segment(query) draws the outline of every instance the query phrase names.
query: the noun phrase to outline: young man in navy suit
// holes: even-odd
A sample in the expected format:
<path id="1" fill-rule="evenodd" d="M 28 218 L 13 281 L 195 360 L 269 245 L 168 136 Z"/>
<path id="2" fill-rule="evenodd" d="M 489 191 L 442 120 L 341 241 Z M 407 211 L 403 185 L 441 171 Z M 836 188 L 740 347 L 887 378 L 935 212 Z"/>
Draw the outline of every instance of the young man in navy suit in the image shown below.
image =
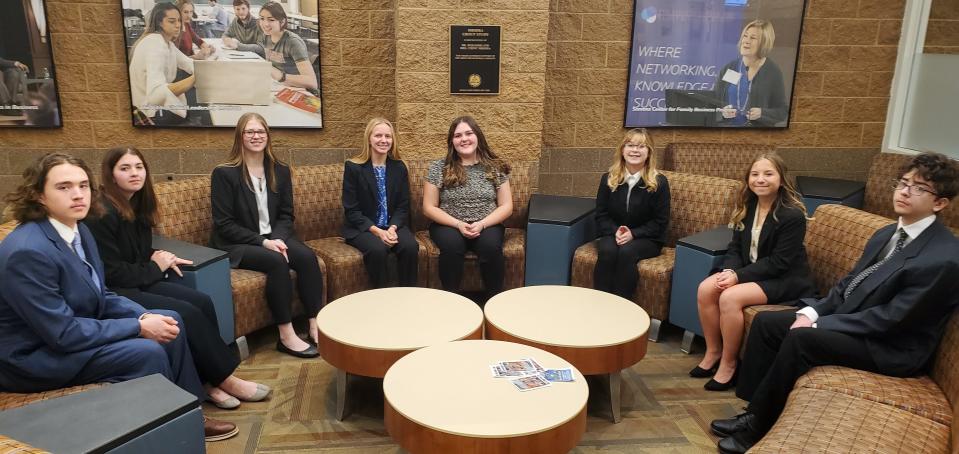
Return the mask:
<path id="1" fill-rule="evenodd" d="M 929 366 L 949 318 L 959 302 L 959 240 L 936 217 L 956 195 L 959 188 L 959 164 L 938 153 L 923 153 L 915 157 L 901 172 L 898 180 L 890 182 L 898 223 L 879 229 L 866 244 L 863 254 L 850 274 L 840 280 L 824 299 L 801 299 L 804 307 L 796 312 L 763 312 L 756 317 L 750 330 L 736 395 L 750 402 L 745 412 L 733 418 L 712 421 L 712 432 L 722 437 L 718 445 L 721 453 L 744 453 L 764 436 L 779 417 L 796 380 L 813 367 L 829 365 L 844 366 L 891 376 L 905 377 L 920 374 Z"/>
<path id="2" fill-rule="evenodd" d="M 80 221 L 97 208 L 91 206 L 96 197 L 90 170 L 82 160 L 65 154 L 53 153 L 40 158 L 25 171 L 20 186 L 6 198 L 19 224 L 0 244 L 0 390 L 25 393 L 46 391 L 64 387 L 103 382 L 114 383 L 158 373 L 203 401 L 206 394 L 195 369 L 178 313 L 170 311 L 147 312 L 142 306 L 105 289 L 104 270 L 92 234 Z M 238 432 L 235 424 L 204 418 L 206 441 L 216 441 L 234 436 Z"/>

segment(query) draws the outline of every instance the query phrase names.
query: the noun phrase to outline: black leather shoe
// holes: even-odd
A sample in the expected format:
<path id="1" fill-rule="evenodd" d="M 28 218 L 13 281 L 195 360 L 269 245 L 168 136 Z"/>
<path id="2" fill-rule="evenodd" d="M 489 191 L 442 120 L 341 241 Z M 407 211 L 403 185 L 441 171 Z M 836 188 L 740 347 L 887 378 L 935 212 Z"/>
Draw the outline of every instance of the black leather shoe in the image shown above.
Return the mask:
<path id="1" fill-rule="evenodd" d="M 718 449 L 721 454 L 744 454 L 758 442 L 762 438 L 762 434 L 751 427 L 747 429 L 736 433 L 729 437 L 721 439 L 718 443 Z"/>
<path id="2" fill-rule="evenodd" d="M 296 351 L 289 348 L 284 345 L 282 341 L 278 341 L 276 347 L 279 352 L 285 353 L 295 357 L 302 358 L 314 358 L 319 356 L 318 349 L 314 346 L 310 345 L 305 349 L 300 351 Z"/>
<path id="3" fill-rule="evenodd" d="M 710 391 L 725 391 L 734 388 L 736 384 L 738 377 L 738 366 L 730 380 L 724 383 L 719 382 L 714 379 L 710 379 L 704 386 L 704 389 Z"/>
<path id="4" fill-rule="evenodd" d="M 734 434 L 742 431 L 748 429 L 751 425 L 754 426 L 755 415 L 749 412 L 744 412 L 732 418 L 726 419 L 718 419 L 711 422 L 710 427 L 712 433 L 722 438 L 728 437 Z"/>
<path id="5" fill-rule="evenodd" d="M 720 362 L 718 359 L 715 364 L 711 368 L 707 369 L 702 368 L 697 365 L 696 367 L 689 371 L 689 376 L 695 378 L 708 378 L 713 376 L 716 372 L 718 368 Z"/>

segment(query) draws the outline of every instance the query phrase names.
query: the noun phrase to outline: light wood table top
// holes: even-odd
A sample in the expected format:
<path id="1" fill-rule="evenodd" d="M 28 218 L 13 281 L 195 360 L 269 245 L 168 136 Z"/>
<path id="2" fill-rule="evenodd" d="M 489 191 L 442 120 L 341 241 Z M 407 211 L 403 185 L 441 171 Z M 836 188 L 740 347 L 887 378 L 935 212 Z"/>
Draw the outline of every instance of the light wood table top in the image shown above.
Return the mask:
<path id="1" fill-rule="evenodd" d="M 393 365 L 384 378 L 387 428 L 394 439 L 411 452 L 436 452 L 456 446 L 457 452 L 467 452 L 484 443 L 497 443 L 496 439 L 524 437 L 524 443 L 549 440 L 566 440 L 565 450 L 571 449 L 585 430 L 585 416 L 588 388 L 582 374 L 561 358 L 548 352 L 520 344 L 486 340 L 466 340 L 427 347 L 408 354 Z M 532 357 L 546 369 L 569 368 L 573 370 L 575 382 L 553 383 L 550 387 L 522 392 L 515 388 L 508 378 L 492 378 L 489 364 Z M 445 445 L 444 437 L 461 440 L 461 444 Z M 495 448 L 491 452 L 522 452 Z"/>
<path id="2" fill-rule="evenodd" d="M 485 317 L 498 328 L 515 336 L 543 344 L 565 347 L 599 347 L 617 345 L 635 340 L 647 332 L 650 324 L 649 316 L 637 304 L 613 294 L 579 287 L 543 285 L 513 289 L 496 295 L 485 305 Z"/>

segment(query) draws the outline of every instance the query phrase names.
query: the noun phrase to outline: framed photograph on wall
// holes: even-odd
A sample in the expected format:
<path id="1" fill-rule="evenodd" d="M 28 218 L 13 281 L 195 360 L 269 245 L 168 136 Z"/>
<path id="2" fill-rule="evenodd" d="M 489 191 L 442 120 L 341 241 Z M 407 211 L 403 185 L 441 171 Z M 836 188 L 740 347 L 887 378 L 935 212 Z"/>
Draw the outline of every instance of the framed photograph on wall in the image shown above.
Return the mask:
<path id="1" fill-rule="evenodd" d="M 635 0 L 629 73 L 624 123 L 625 127 L 684 127 L 787 128 L 788 124 L 805 4 L 804 0 Z"/>
<path id="2" fill-rule="evenodd" d="M 9 0 L 4 3 L 3 12 L 0 16 L 0 127 L 22 127 L 53 128 L 62 126 L 59 97 L 56 81 L 44 0 Z"/>
<path id="3" fill-rule="evenodd" d="M 319 40 L 318 0 L 285 0 L 281 2 L 261 0 L 180 0 L 173 2 L 154 0 L 121 0 L 131 92 L 131 114 L 134 125 L 145 127 L 212 127 L 233 128 L 241 115 L 247 112 L 260 113 L 273 128 L 323 128 Z"/>

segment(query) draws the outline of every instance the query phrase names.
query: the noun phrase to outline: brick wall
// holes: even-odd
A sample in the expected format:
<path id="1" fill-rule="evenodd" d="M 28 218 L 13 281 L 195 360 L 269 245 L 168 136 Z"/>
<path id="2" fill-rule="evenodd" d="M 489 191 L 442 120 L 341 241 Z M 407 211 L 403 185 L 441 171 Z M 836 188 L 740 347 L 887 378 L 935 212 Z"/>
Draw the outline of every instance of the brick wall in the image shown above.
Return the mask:
<path id="1" fill-rule="evenodd" d="M 132 144 L 144 150 L 156 177 L 203 175 L 224 158 L 233 141 L 233 129 L 145 129 L 132 127 L 129 113 L 130 101 L 119 0 L 46 0 L 47 11 L 62 106 L 64 128 L 50 130 L 0 129 L 0 193 L 6 194 L 19 182 L 22 169 L 40 155 L 56 149 L 79 155 L 97 169 L 104 149 L 120 144 Z M 366 120 L 374 115 L 395 118 L 395 0 L 339 0 L 320 2 L 321 57 L 324 110 L 324 130 L 283 130 L 274 135 L 275 149 L 282 158 L 296 164 L 340 163 L 360 145 Z"/>
<path id="2" fill-rule="evenodd" d="M 734 142 L 776 144 L 794 173 L 841 177 L 864 180 L 869 160 L 878 151 L 881 143 L 905 0 L 808 0 L 800 46 L 800 56 L 791 109 L 791 121 L 788 130 L 655 130 L 653 134 L 659 148 L 671 142 Z M 612 149 L 622 140 L 625 90 L 627 79 L 633 0 L 552 0 L 550 7 L 550 24 L 548 44 L 546 116 L 544 122 L 544 152 L 541 161 L 540 191 L 556 194 L 593 195 L 600 175 L 611 163 Z"/>
<path id="3" fill-rule="evenodd" d="M 542 146 L 543 118 L 549 0 L 399 0 L 397 12 L 397 123 L 402 154 L 413 157 L 440 157 L 446 153 L 446 138 L 450 121 L 457 116 L 468 114 L 474 116 L 487 135 L 491 148 L 503 156 L 512 159 L 538 159 Z M 449 94 L 449 25 L 501 25 L 501 67 L 500 94 L 495 96 L 454 96 Z"/>
<path id="4" fill-rule="evenodd" d="M 924 45 L 924 53 L 948 54 L 959 55 L 959 0 L 932 0 L 926 38 Z"/>

